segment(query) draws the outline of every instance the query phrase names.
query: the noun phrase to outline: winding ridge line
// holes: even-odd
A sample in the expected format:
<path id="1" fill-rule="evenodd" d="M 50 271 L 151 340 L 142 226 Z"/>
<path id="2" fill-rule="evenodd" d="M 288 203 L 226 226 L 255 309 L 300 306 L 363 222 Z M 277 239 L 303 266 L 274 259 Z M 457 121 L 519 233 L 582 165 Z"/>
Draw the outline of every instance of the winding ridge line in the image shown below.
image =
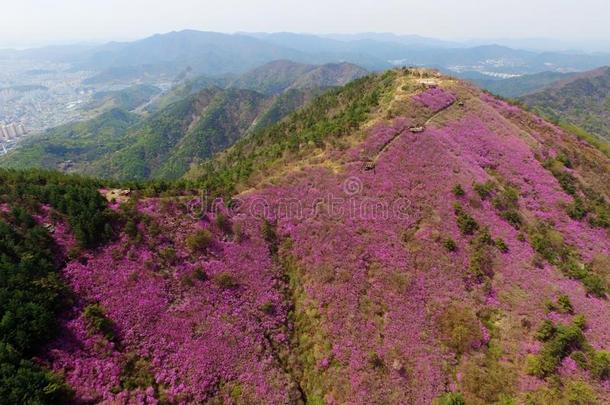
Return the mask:
<path id="1" fill-rule="evenodd" d="M 401 134 L 405 132 L 405 129 L 400 129 L 402 130 L 397 130 L 395 134 L 387 141 L 384 143 L 372 161 L 374 165 L 376 164 L 380 157 L 391 145 Z"/>
<path id="2" fill-rule="evenodd" d="M 438 111 L 434 114 L 425 122 L 423 126 L 425 127 L 426 126 L 435 118 L 448 109 L 454 105 L 455 105 L 456 101 L 454 101 L 452 102 Z"/>
<path id="3" fill-rule="evenodd" d="M 401 134 L 405 132 L 406 129 L 400 129 L 402 130 L 397 130 L 395 134 L 386 142 L 382 146 L 374 158 L 369 162 L 375 165 L 383 153 L 388 150 L 391 145 Z M 455 104 L 455 100 L 453 102 L 444 107 L 431 116 L 422 126 L 425 128 L 431 121 L 444 112 Z"/>

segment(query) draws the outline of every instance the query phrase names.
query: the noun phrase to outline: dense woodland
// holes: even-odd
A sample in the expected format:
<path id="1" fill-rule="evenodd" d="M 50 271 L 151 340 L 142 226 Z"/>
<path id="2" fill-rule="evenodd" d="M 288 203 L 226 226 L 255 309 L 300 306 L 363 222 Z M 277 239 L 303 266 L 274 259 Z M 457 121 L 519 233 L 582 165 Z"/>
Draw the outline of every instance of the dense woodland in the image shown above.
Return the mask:
<path id="1" fill-rule="evenodd" d="M 35 360 L 40 348 L 54 337 L 57 326 L 57 316 L 61 310 L 70 306 L 70 293 L 58 275 L 65 261 L 48 230 L 35 220 L 32 215 L 39 213 L 43 205 L 50 206 L 55 215 L 66 219 L 73 230 L 80 248 L 92 248 L 112 236 L 111 216 L 106 209 L 106 202 L 97 190 L 99 183 L 93 180 L 42 171 L 20 171 L 0 170 L 0 207 L 6 208 L 0 211 L 0 404 L 27 403 L 33 404 L 64 403 L 70 397 L 70 391 L 59 376 L 48 371 Z"/>

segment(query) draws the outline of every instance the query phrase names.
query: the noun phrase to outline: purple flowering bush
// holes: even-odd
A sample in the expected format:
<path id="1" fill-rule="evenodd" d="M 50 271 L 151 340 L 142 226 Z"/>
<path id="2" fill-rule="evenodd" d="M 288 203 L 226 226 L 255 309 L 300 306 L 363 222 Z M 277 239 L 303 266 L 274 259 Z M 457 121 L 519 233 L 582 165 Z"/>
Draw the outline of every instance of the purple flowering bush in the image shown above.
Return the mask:
<path id="1" fill-rule="evenodd" d="M 460 99 L 466 101 L 463 109 L 442 111 L 451 118 L 429 126 L 422 132 L 409 132 L 412 119 L 399 117 L 367 127 L 362 140 L 341 151 L 327 147 L 330 161 L 287 169 L 278 176 L 241 194 L 238 211 L 193 218 L 175 202 L 158 199 L 141 200 L 135 208 L 146 220 L 133 221 L 141 238 L 122 237 L 69 263 L 63 273 L 78 299 L 74 308 L 63 317 L 61 336 L 49 346 L 44 360 L 55 370 L 63 372 L 80 401 L 113 401 L 119 403 L 198 403 L 216 398 L 227 403 L 295 403 L 304 396 L 312 403 L 430 403 L 437 398 L 466 398 L 468 403 L 485 403 L 507 399 L 521 402 L 550 388 L 547 381 L 527 372 L 527 358 L 550 350 L 536 338 L 536 328 L 544 321 L 568 324 L 576 314 L 583 314 L 587 324 L 577 336 L 579 345 L 607 351 L 610 340 L 610 308 L 606 299 L 588 294 L 582 283 L 566 275 L 557 264 L 539 257 L 531 236 L 537 223 L 550 223 L 582 267 L 599 269 L 610 251 L 607 231 L 570 217 L 564 207 L 573 200 L 543 162 L 563 146 L 582 152 L 582 156 L 570 157 L 576 177 L 605 191 L 602 179 L 609 177 L 589 163 L 601 161 L 598 154 L 544 121 L 470 87 L 431 88 L 408 99 L 428 108 L 421 122 Z M 609 383 L 581 370 L 567 351 L 565 356 L 554 358 L 552 372 L 561 378 L 584 378 L 600 401 L 610 400 Z M 85 308 L 97 304 L 112 325 L 113 337 L 88 329 Z M 598 374 L 605 375 L 605 357 L 601 355 Z M 366 170 L 362 163 L 374 160 L 374 170 Z M 560 296 L 562 305 L 545 305 Z M 482 191 L 476 184 L 495 184 Z M 489 381 L 487 390 L 476 381 Z"/>
<path id="2" fill-rule="evenodd" d="M 447 90 L 440 87 L 433 87 L 420 93 L 413 97 L 413 100 L 428 108 L 434 112 L 438 112 L 448 107 L 454 103 L 457 99 L 455 94 Z"/>
<path id="3" fill-rule="evenodd" d="M 208 221 L 195 221 L 185 215 L 168 217 L 151 205 L 140 207 L 142 211 L 159 213 L 151 218 L 161 226 L 163 238 L 150 238 L 145 230 L 143 242 L 127 247 L 128 253 L 117 259 L 111 252 L 125 248 L 127 235 L 98 252 L 87 253 L 84 260 L 71 262 L 63 272 L 79 298 L 79 303 L 63 322 L 64 334 L 49 349 L 49 360 L 54 368 L 64 372 L 67 380 L 82 400 L 98 400 L 124 401 L 123 397 L 136 395 L 120 382 L 129 356 L 136 354 L 149 363 L 150 372 L 154 375 L 154 385 L 140 387 L 142 394 L 170 401 L 202 401 L 222 392 L 229 397 L 229 385 L 237 387 L 255 401 L 286 402 L 291 395 L 290 380 L 275 357 L 275 352 L 285 345 L 289 326 L 281 285 L 268 252 L 267 245 L 252 228 L 245 227 L 249 238 L 241 243 L 222 240 L 219 231 L 213 229 Z M 86 315 L 91 303 L 97 303 L 114 325 L 115 338 L 110 340 L 102 333 L 92 333 L 87 326 Z M 175 251 L 175 258 L 169 267 L 158 267 L 160 253 L 171 246 Z M 206 249 L 189 249 L 189 238 L 205 231 Z M 273 311 L 262 311 L 263 305 L 273 305 Z M 214 236 L 213 247 L 207 239 L 208 234 Z"/>

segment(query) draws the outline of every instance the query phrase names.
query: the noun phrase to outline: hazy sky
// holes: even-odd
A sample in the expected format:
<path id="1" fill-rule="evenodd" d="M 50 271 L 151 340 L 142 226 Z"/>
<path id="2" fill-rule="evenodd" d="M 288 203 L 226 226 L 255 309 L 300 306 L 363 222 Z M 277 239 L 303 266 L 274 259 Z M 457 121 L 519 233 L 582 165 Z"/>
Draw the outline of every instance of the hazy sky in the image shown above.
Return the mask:
<path id="1" fill-rule="evenodd" d="M 247 31 L 283 31 L 321 33 L 388 32 L 429 36 L 447 39 L 544 37 L 559 39 L 585 39 L 610 40 L 610 0 L 278 0 L 63 0 L 0 0 L 0 47 L 40 45 L 45 43 L 134 39 L 157 33 L 189 28 L 224 32 Z"/>

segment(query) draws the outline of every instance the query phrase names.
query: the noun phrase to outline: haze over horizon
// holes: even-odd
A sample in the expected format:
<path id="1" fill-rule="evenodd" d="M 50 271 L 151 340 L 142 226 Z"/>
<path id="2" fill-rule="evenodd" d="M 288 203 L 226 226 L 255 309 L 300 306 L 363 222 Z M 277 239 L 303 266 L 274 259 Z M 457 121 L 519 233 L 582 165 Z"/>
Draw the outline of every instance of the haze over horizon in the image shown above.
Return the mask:
<path id="1" fill-rule="evenodd" d="M 25 0 L 3 5 L 3 23 L 0 27 L 0 48 L 25 48 L 45 45 L 120 40 L 134 40 L 158 33 L 191 29 L 231 33 L 238 32 L 293 32 L 319 34 L 377 32 L 417 35 L 455 41 L 469 40 L 495 42 L 529 39 L 552 39 L 555 47 L 580 47 L 587 50 L 610 50 L 610 28 L 606 23 L 610 17 L 610 10 L 604 0 L 583 0 L 577 3 L 566 0 L 533 0 L 517 6 L 498 0 L 489 0 L 484 3 L 474 0 L 464 0 L 458 4 L 450 0 L 438 0 L 427 2 L 386 0 L 382 1 L 365 0 L 355 4 L 347 0 L 324 2 L 316 0 L 306 3 L 288 0 L 279 4 L 271 0 L 244 1 L 240 0 L 213 1 L 179 0 L 150 6 L 149 2 L 142 0 L 92 0 L 85 3 L 75 0 Z M 545 41 L 531 41 L 535 44 Z"/>

